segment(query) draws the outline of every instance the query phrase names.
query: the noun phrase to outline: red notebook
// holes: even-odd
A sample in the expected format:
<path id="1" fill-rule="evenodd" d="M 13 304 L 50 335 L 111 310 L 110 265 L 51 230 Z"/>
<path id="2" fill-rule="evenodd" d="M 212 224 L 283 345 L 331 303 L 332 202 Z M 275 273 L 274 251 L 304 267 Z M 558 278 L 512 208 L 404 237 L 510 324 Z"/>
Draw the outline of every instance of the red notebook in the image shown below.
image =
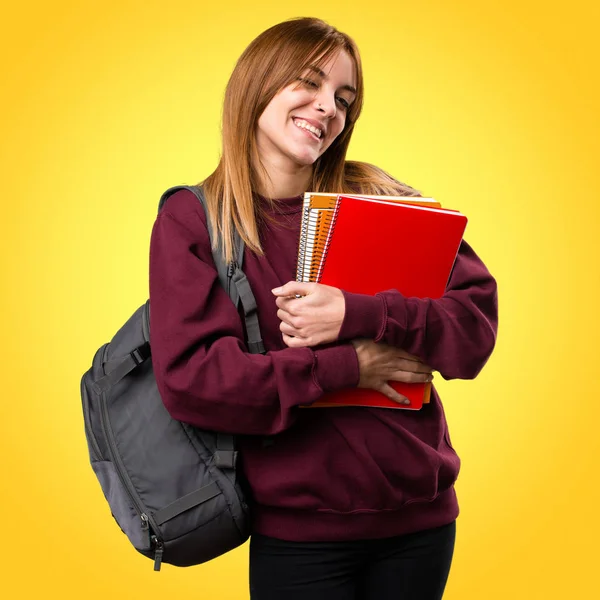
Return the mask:
<path id="1" fill-rule="evenodd" d="M 437 298 L 443 296 L 467 223 L 467 217 L 456 211 L 357 198 L 341 195 L 338 199 L 317 278 L 317 282 L 343 289 L 349 292 L 373 295 L 381 291 L 396 289 L 406 297 Z M 411 401 L 410 405 L 398 405 L 376 390 L 352 389 L 327 394 L 310 406 L 367 406 L 419 410 L 432 384 L 412 384 L 389 382 L 392 387 Z"/>

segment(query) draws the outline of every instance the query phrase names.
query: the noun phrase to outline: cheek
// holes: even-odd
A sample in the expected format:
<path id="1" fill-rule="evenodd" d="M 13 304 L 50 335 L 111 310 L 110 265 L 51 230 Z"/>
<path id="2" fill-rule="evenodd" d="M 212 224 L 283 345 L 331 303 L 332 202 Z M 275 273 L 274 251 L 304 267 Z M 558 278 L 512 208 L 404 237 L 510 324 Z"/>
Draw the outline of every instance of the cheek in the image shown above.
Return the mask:
<path id="1" fill-rule="evenodd" d="M 258 120 L 257 127 L 257 133 L 265 135 L 269 135 L 271 128 L 271 115 L 269 111 L 265 110 Z"/>
<path id="2" fill-rule="evenodd" d="M 334 122 L 330 126 L 330 132 L 331 136 L 328 143 L 328 146 L 340 135 L 344 128 L 346 119 L 345 120 L 345 116 L 337 116 Z"/>

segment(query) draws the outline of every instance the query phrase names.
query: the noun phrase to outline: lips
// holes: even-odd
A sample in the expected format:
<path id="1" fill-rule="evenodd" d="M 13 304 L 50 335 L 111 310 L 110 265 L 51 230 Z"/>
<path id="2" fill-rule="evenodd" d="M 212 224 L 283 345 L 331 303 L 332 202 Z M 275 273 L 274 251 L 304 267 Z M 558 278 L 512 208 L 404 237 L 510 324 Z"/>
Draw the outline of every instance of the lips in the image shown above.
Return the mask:
<path id="1" fill-rule="evenodd" d="M 321 130 L 321 135 L 319 139 L 323 139 L 327 133 L 327 126 L 322 123 L 316 120 L 308 118 L 297 116 L 291 116 L 295 123 L 296 120 L 303 121 L 307 123 L 317 129 Z"/>

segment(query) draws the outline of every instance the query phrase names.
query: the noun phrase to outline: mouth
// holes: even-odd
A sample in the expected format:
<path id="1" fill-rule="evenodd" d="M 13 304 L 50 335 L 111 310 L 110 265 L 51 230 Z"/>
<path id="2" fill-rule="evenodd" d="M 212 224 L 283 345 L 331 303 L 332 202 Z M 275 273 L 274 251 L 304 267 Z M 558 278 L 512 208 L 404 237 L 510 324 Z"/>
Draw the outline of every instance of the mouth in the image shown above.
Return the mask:
<path id="1" fill-rule="evenodd" d="M 296 127 L 302 130 L 311 136 L 312 138 L 320 141 L 325 133 L 324 130 L 301 118 L 291 117 Z"/>

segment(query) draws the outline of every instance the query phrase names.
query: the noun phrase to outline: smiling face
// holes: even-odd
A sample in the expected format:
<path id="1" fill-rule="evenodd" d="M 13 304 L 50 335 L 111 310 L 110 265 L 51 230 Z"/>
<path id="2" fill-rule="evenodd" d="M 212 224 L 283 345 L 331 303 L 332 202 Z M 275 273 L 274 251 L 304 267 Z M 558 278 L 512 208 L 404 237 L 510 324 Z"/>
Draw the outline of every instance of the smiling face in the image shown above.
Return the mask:
<path id="1" fill-rule="evenodd" d="M 264 110 L 258 121 L 256 139 L 258 149 L 261 159 L 265 164 L 288 170 L 311 166 L 327 149 L 344 129 L 348 108 L 355 98 L 356 78 L 356 68 L 353 60 L 348 53 L 343 50 L 332 56 L 330 60 L 320 68 L 311 66 L 295 81 L 277 93 Z"/>

